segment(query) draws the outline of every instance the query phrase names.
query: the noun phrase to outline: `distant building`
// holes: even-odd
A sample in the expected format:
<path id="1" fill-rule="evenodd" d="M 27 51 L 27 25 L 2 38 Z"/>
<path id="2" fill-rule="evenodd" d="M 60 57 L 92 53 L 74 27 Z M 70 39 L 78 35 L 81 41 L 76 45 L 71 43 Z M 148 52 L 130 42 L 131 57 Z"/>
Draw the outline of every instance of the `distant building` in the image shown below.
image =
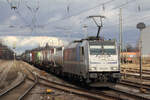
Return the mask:
<path id="1" fill-rule="evenodd" d="M 139 54 L 139 52 L 121 52 L 121 63 L 135 63 L 137 58 Z"/>
<path id="2" fill-rule="evenodd" d="M 15 58 L 14 57 L 13 55 L 14 53 L 11 49 L 6 46 L 7 45 L 2 44 L 2 42 L 0 42 L 0 59 L 8 59 L 6 60 L 11 59 Z"/>

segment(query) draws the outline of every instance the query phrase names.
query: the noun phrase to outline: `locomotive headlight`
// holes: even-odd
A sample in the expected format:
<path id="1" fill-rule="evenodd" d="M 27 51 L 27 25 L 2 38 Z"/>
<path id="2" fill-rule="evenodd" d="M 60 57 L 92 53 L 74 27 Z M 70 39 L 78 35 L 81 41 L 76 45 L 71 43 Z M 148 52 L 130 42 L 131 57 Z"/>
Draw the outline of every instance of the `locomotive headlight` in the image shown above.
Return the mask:
<path id="1" fill-rule="evenodd" d="M 118 70 L 118 68 L 116 67 L 111 67 L 111 70 Z"/>
<path id="2" fill-rule="evenodd" d="M 90 68 L 88 69 L 90 70 L 96 70 L 96 67 L 92 67 Z"/>

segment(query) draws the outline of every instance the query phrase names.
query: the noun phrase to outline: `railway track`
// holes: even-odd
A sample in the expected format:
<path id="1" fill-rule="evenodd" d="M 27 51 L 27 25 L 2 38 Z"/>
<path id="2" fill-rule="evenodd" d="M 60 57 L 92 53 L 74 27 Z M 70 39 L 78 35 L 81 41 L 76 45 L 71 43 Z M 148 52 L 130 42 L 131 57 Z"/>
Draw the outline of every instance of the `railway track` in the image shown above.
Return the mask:
<path id="1" fill-rule="evenodd" d="M 10 87 L 6 89 L 1 91 L 0 93 L 0 97 L 4 95 L 17 87 L 22 84 L 25 80 L 25 78 L 26 76 L 21 73 L 20 72 L 21 76 L 20 74 L 21 77 L 18 79 L 21 79 L 17 82 L 15 82 L 17 83 L 12 85 L 14 86 L 10 86 Z"/>
<path id="2" fill-rule="evenodd" d="M 0 99 L 3 100 L 11 100 L 9 99 L 14 100 L 21 100 L 27 96 L 27 95 L 34 87 L 38 82 L 38 78 L 35 74 L 30 71 L 30 73 L 34 79 L 33 79 L 34 81 L 29 80 L 29 76 L 25 75 L 25 73 L 21 72 L 18 73 L 22 73 L 17 77 L 21 77 L 20 80 L 19 80 L 15 83 L 11 85 L 11 86 L 6 89 L 4 89 L 4 90 L 0 92 Z"/>
<path id="3" fill-rule="evenodd" d="M 150 100 L 150 98 L 146 97 L 143 96 L 138 94 L 132 93 L 128 91 L 124 90 L 126 89 L 121 90 L 120 88 L 116 87 L 110 87 L 112 88 L 108 90 L 94 89 L 88 88 L 84 88 L 67 84 L 62 83 L 57 81 L 50 80 L 43 76 L 41 76 L 35 73 L 31 67 L 31 69 L 28 67 L 21 67 L 22 69 L 20 73 L 21 73 L 20 77 L 21 77 L 17 84 L 13 84 L 15 85 L 6 90 L 2 92 L 1 91 L 0 98 L 2 100 L 10 100 L 10 98 L 13 100 L 20 100 L 28 98 L 28 95 L 35 86 L 38 85 L 47 86 L 45 87 L 52 88 L 58 90 L 64 91 L 66 92 L 75 94 L 80 96 L 83 97 L 94 100 L 128 100 L 142 100 L 140 99 L 146 100 Z M 130 87 L 133 87 L 135 84 L 132 83 L 132 86 L 130 82 L 130 85 L 129 86 L 129 82 L 123 83 L 123 80 L 120 84 L 125 86 L 126 87 L 130 86 Z M 18 94 L 16 95 L 17 94 L 13 94 L 17 92 L 18 90 Z M 26 74 L 26 75 L 24 74 L 25 72 Z M 147 87 L 148 89 L 148 86 Z"/>
<path id="4" fill-rule="evenodd" d="M 137 68 L 122 68 L 122 72 L 126 72 L 135 73 L 140 73 L 139 69 Z M 142 74 L 149 75 L 150 75 L 150 70 L 143 69 L 142 72 Z"/>
<path id="5" fill-rule="evenodd" d="M 66 85 L 62 83 L 51 81 L 53 80 L 48 80 L 47 78 L 39 76 L 39 84 L 41 84 L 51 88 L 54 88 L 59 90 L 64 91 L 75 94 L 85 97 L 92 98 L 90 99 L 103 100 L 119 100 L 117 99 L 122 100 L 142 100 L 140 99 L 145 100 L 150 100 L 150 98 L 146 97 L 143 96 L 132 92 L 131 94 L 131 92 L 124 89 L 123 90 L 119 90 L 121 89 L 116 87 L 111 87 L 111 90 L 106 91 L 94 89 L 95 90 L 88 90 L 84 88 L 76 87 L 68 85 L 68 84 Z M 124 84 L 126 87 L 130 85 L 125 84 L 127 85 Z M 133 84 L 132 87 L 133 89 Z M 131 88 L 131 85 L 130 86 Z"/>
<path id="6" fill-rule="evenodd" d="M 111 89 L 109 90 L 103 91 L 95 89 L 93 90 L 88 90 L 84 88 L 77 87 L 71 86 L 67 84 L 67 85 L 60 83 L 49 80 L 43 77 L 39 76 L 39 81 L 40 79 L 39 83 L 48 87 L 54 88 L 60 90 L 75 94 L 86 97 L 94 99 L 103 100 L 117 100 L 115 99 L 119 100 L 117 99 L 122 100 L 150 100 L 150 98 L 149 97 L 145 97 L 145 95 L 141 95 L 137 94 L 134 92 L 129 91 L 125 89 L 121 89 L 116 87 L 111 87 Z M 129 83 L 128 81 L 128 85 L 126 81 L 126 84 L 122 82 L 121 85 L 123 85 L 129 88 L 129 85 L 132 90 L 133 86 L 135 88 L 137 88 L 141 86 L 136 84 L 137 83 L 133 84 L 129 84 Z M 150 87 L 144 87 L 148 89 Z"/>
<path id="7" fill-rule="evenodd" d="M 34 87 L 38 84 L 38 76 L 30 70 L 27 68 L 26 69 L 27 71 L 31 73 L 34 78 L 33 82 L 35 82 L 21 95 L 18 99 L 18 100 L 22 100 Z M 31 79 L 29 77 L 26 78 Z"/>
<path id="8" fill-rule="evenodd" d="M 122 68 L 122 69 L 121 73 L 124 78 L 129 77 L 140 78 L 139 69 L 129 68 Z M 142 79 L 148 81 L 150 81 L 150 70 L 143 70 L 142 73 Z"/>
<path id="9" fill-rule="evenodd" d="M 137 87 L 130 84 L 125 83 L 127 84 L 120 84 L 122 83 L 118 84 L 114 87 L 110 87 L 113 91 L 114 89 L 114 92 L 118 93 L 123 96 L 125 96 L 129 98 L 129 100 L 150 100 L 150 94 L 149 96 L 150 93 L 146 94 L 145 93 L 141 93 L 139 88 L 137 88 Z M 123 100 L 126 100 L 127 98 L 126 99 L 124 98 Z"/>
<path id="10" fill-rule="evenodd" d="M 139 73 L 121 73 L 124 78 L 129 77 L 133 77 L 139 79 L 140 77 Z M 144 80 L 150 81 L 150 75 L 144 75 L 143 73 L 142 78 Z"/>
<path id="11" fill-rule="evenodd" d="M 39 79 L 38 84 L 51 88 L 55 88 L 53 89 L 64 91 L 66 92 L 75 94 L 83 97 L 90 98 L 96 100 L 116 100 L 116 98 L 112 96 L 109 95 L 109 97 L 107 94 L 103 93 L 98 93 L 90 91 L 87 90 L 76 86 L 68 85 L 67 83 L 67 85 L 62 83 L 46 79 L 45 77 L 39 76 L 38 77 L 38 81 Z M 30 77 L 31 78 L 27 77 L 32 81 L 34 81 L 34 79 Z M 26 70 L 30 71 L 29 69 Z M 31 70 L 33 70 L 32 68 Z"/>
<path id="12" fill-rule="evenodd" d="M 149 85 L 147 84 L 141 83 L 143 84 L 132 81 L 126 80 L 121 80 L 120 84 L 121 84 L 134 87 L 138 88 L 142 88 L 141 87 L 149 91 L 150 91 L 150 83 Z"/>
<path id="13" fill-rule="evenodd" d="M 145 97 L 141 95 L 138 95 L 134 93 L 131 93 L 125 90 L 120 90 L 120 88 L 113 87 L 113 89 L 111 86 L 111 90 L 108 90 L 106 91 L 94 89 L 95 90 L 88 90 L 84 88 L 74 87 L 58 83 L 50 81 L 44 78 L 40 77 L 40 81 L 41 79 L 40 83 L 45 85 L 49 87 L 50 87 L 64 91 L 69 92 L 82 96 L 86 96 L 86 97 L 98 100 L 119 100 L 117 99 L 122 100 L 133 100 L 131 99 L 136 100 L 142 100 L 140 99 L 146 100 L 150 100 L 150 98 Z"/>
<path id="14" fill-rule="evenodd" d="M 10 100 L 10 97 L 13 100 L 21 100 L 25 99 L 29 92 L 33 89 L 35 85 L 40 84 L 45 86 L 50 87 L 63 91 L 79 95 L 85 97 L 91 98 L 91 99 L 108 100 L 108 99 L 109 98 L 109 100 L 116 100 L 111 97 L 108 97 L 107 98 L 108 94 L 107 96 L 103 94 L 102 96 L 102 93 L 100 97 L 100 95 L 93 94 L 95 93 L 92 94 L 88 91 L 87 91 L 77 88 L 57 83 L 58 82 L 53 82 L 45 79 L 39 76 L 38 76 L 33 72 L 29 69 L 27 68 L 22 68 L 22 72 L 19 73 L 21 73 L 23 77 L 17 82 L 19 83 L 14 84 L 6 90 L 3 91 L 3 93 L 1 93 L 0 98 L 2 100 Z M 30 80 L 30 83 L 26 84 L 27 80 L 29 82 Z M 16 94 L 17 90 L 18 92 L 16 96 Z M 27 75 L 23 74 L 26 73 L 27 73 Z M 29 86 L 24 86 L 27 85 Z M 30 77 L 29 75 L 30 73 Z M 32 73 L 32 77 L 31 75 Z"/>
<path id="15" fill-rule="evenodd" d="M 142 93 L 140 90 L 141 90 L 141 85 L 134 82 L 127 81 L 123 80 L 125 81 L 122 81 L 119 83 L 115 85 L 112 85 L 110 88 L 109 86 L 110 90 L 105 90 L 103 91 L 104 90 L 101 91 L 97 90 L 96 89 L 97 93 L 102 92 L 106 94 L 111 95 L 117 98 L 117 96 L 119 100 L 150 100 L 150 85 L 143 85 L 142 88 L 144 89 Z"/>
<path id="16" fill-rule="evenodd" d="M 119 97 L 115 95 L 115 96 L 111 94 L 105 93 L 101 91 L 98 92 L 91 90 L 90 91 L 84 88 L 79 87 L 66 84 L 62 84 L 62 83 L 50 80 L 49 80 L 44 77 L 39 76 L 39 84 L 44 85 L 44 86 L 56 89 L 67 92 L 82 96 L 83 97 L 99 100 L 114 100 L 119 99 L 122 97 Z M 124 99 L 120 99 L 122 100 Z"/>
<path id="17" fill-rule="evenodd" d="M 98 100 L 116 100 L 116 97 L 115 97 L 111 95 L 106 94 L 101 92 L 98 93 L 93 91 L 90 91 L 84 88 L 76 87 L 68 85 L 67 85 L 60 83 L 49 80 L 44 78 L 45 77 L 41 77 L 38 79 L 40 79 L 39 83 L 48 87 L 54 88 L 59 90 L 71 93 L 85 97 Z"/>

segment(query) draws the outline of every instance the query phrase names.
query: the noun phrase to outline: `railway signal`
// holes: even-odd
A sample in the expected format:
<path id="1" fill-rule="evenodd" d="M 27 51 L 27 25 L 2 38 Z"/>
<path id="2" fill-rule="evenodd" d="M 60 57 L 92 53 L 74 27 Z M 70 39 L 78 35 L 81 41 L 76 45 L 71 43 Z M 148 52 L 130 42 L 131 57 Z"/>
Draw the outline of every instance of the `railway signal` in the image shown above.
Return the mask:
<path id="1" fill-rule="evenodd" d="M 143 90 L 142 87 L 142 30 L 147 27 L 146 26 L 143 22 L 139 22 L 141 23 L 138 23 L 136 27 L 138 27 L 136 28 L 140 30 L 140 34 L 139 47 L 139 58 L 140 72 L 140 76 L 141 86 L 141 90 Z"/>
<path id="2" fill-rule="evenodd" d="M 138 23 L 136 27 L 138 27 L 136 28 L 140 30 L 140 34 L 139 47 L 139 57 L 140 71 L 140 79 L 142 79 L 142 35 L 141 34 L 143 29 L 147 27 L 146 26 L 143 22 L 139 22 L 141 23 Z"/>

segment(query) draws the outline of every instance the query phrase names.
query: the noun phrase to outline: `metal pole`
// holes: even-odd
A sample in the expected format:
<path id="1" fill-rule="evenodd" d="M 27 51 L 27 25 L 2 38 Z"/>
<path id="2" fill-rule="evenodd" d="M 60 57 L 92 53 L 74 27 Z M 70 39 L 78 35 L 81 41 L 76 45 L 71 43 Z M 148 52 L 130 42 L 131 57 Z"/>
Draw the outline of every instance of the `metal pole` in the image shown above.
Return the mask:
<path id="1" fill-rule="evenodd" d="M 140 72 L 140 76 L 141 86 L 140 91 L 143 92 L 142 81 L 142 30 L 147 27 L 146 26 L 143 22 L 139 22 L 141 23 L 138 23 L 136 27 L 138 27 L 136 28 L 140 30 L 140 34 L 139 45 L 139 58 Z"/>
<path id="2" fill-rule="evenodd" d="M 142 82 L 142 37 L 141 32 L 142 34 L 142 29 L 140 29 L 140 35 L 139 48 L 139 58 L 140 56 L 139 60 L 140 70 L 140 79 Z"/>
<path id="3" fill-rule="evenodd" d="M 119 21 L 119 26 L 120 24 L 119 29 L 120 32 L 119 33 L 119 67 L 121 67 L 121 59 L 122 45 L 122 8 L 120 8 Z"/>
<path id="4" fill-rule="evenodd" d="M 88 34 L 87 27 L 89 26 L 85 25 L 84 24 L 83 28 L 85 32 L 85 38 L 89 37 L 88 36 Z"/>
<path id="5" fill-rule="evenodd" d="M 16 43 L 15 41 L 13 45 L 14 53 L 14 63 L 15 61 L 15 55 L 16 57 L 15 52 L 16 47 Z"/>
<path id="6" fill-rule="evenodd" d="M 14 62 L 15 60 L 15 49 L 14 51 Z"/>
<path id="7" fill-rule="evenodd" d="M 119 23 L 120 25 L 119 31 L 120 29 L 120 33 L 119 38 L 120 36 L 120 42 L 119 40 L 120 44 L 120 54 L 122 51 L 122 8 L 120 8 Z"/>

